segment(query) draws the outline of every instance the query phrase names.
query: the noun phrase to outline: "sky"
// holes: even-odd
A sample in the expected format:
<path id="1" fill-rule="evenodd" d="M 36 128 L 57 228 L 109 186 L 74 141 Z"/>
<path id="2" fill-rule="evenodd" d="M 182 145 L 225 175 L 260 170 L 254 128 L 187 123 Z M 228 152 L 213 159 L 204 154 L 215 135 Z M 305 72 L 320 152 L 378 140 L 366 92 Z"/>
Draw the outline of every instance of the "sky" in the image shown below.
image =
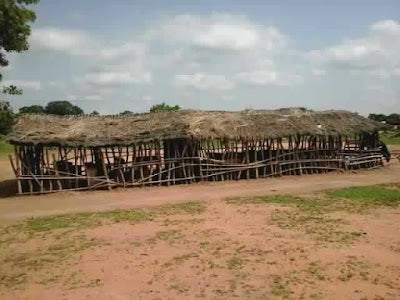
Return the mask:
<path id="1" fill-rule="evenodd" d="M 29 51 L 9 54 L 10 67 L 0 69 L 4 77 L 0 85 L 14 84 L 24 89 L 23 96 L 7 96 L 14 109 L 27 105 L 42 104 L 56 100 L 68 100 L 84 109 L 88 114 L 95 109 L 102 114 L 114 114 L 126 110 L 143 113 L 156 103 L 179 104 L 182 108 L 213 110 L 270 109 L 285 107 L 305 107 L 316 110 L 343 109 L 366 115 L 370 113 L 400 113 L 400 1 L 343 0 L 331 1 L 304 0 L 282 1 L 172 0 L 111 0 L 41 0 L 39 4 L 31 7 L 37 12 L 37 20 L 32 25 Z"/>

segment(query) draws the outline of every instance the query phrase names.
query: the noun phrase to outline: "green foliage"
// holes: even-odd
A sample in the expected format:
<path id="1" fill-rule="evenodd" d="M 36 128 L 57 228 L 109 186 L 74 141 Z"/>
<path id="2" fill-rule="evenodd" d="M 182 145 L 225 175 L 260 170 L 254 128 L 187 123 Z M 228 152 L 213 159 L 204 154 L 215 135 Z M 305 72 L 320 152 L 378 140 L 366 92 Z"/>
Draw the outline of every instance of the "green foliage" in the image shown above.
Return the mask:
<path id="1" fill-rule="evenodd" d="M 47 103 L 47 104 L 45 108 L 45 114 L 64 115 L 80 115 L 84 113 L 82 109 L 79 107 L 72 104 L 68 101 L 54 101 Z"/>
<path id="2" fill-rule="evenodd" d="M 13 112 L 9 104 L 9 102 L 4 101 L 0 101 L 0 135 L 5 135 L 9 134 L 11 130 L 14 123 L 14 119 L 15 117 Z"/>
<path id="3" fill-rule="evenodd" d="M 388 115 L 386 119 L 386 123 L 392 125 L 400 125 L 400 114 L 394 113 L 389 115 Z"/>
<path id="4" fill-rule="evenodd" d="M 7 141 L 5 137 L 0 135 L 0 156 L 3 153 L 10 153 L 13 149 L 12 145 L 10 145 Z"/>
<path id="5" fill-rule="evenodd" d="M 154 105 L 150 108 L 150 112 L 154 112 L 165 111 L 176 111 L 181 109 L 181 107 L 179 105 L 171 106 L 163 102 L 164 103 Z"/>
<path id="6" fill-rule="evenodd" d="M 381 133 L 380 136 L 380 140 L 386 144 L 387 145 L 400 145 L 400 130 L 394 131 L 386 131 Z"/>
<path id="7" fill-rule="evenodd" d="M 5 85 L 3 88 L 3 92 L 4 94 L 15 95 L 22 95 L 23 93 L 22 89 L 20 89 L 13 85 L 11 85 L 7 87 Z"/>
<path id="8" fill-rule="evenodd" d="M 39 105 L 33 105 L 29 106 L 25 106 L 20 108 L 19 111 L 20 114 L 41 114 L 45 112 L 45 110 L 43 106 Z"/>
<path id="9" fill-rule="evenodd" d="M 96 116 L 100 115 L 99 112 L 98 112 L 95 110 L 91 112 L 90 115 L 91 116 Z"/>
<path id="10" fill-rule="evenodd" d="M 400 125 L 400 114 L 396 113 L 394 113 L 389 115 L 379 114 L 369 114 L 368 118 L 376 121 L 381 122 L 385 121 L 387 124 L 392 125 Z"/>
<path id="11" fill-rule="evenodd" d="M 386 121 L 386 115 L 382 114 L 369 114 L 368 118 L 379 122 Z"/>
<path id="12" fill-rule="evenodd" d="M 27 50 L 29 46 L 28 42 L 28 38 L 31 32 L 29 23 L 35 21 L 36 17 L 34 12 L 26 7 L 26 5 L 38 3 L 40 0 L 1 0 L 0 3 L 0 66 L 7 66 L 9 61 L 5 58 L 5 54 L 1 50 L 8 52 L 19 52 Z M 0 81 L 2 77 L 0 73 Z"/>
<path id="13" fill-rule="evenodd" d="M 127 116 L 135 114 L 131 111 L 127 110 L 126 110 L 122 112 L 118 115 L 125 116 Z"/>

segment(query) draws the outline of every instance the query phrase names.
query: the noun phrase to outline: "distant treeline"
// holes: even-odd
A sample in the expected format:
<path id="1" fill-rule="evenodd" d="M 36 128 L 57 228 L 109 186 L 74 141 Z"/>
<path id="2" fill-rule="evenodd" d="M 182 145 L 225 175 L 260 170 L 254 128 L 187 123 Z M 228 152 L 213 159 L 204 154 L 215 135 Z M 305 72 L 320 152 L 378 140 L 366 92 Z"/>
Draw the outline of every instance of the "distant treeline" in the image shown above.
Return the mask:
<path id="1" fill-rule="evenodd" d="M 48 102 L 45 106 L 39 105 L 35 105 L 25 106 L 20 108 L 18 113 L 14 113 L 8 101 L 0 101 L 0 135 L 7 135 L 10 131 L 15 121 L 16 117 L 22 114 L 48 114 L 64 116 L 65 115 L 82 115 L 86 113 L 78 106 L 74 105 L 68 101 L 62 100 L 58 101 L 54 101 Z M 164 111 L 179 110 L 181 109 L 179 105 L 172 106 L 164 103 L 154 105 L 150 108 L 150 112 L 155 113 L 153 112 Z M 126 110 L 118 114 L 121 115 L 133 115 L 134 112 Z M 95 110 L 88 114 L 94 116 L 99 115 L 99 113 Z"/>
<path id="2" fill-rule="evenodd" d="M 68 101 L 62 101 L 54 101 L 50 102 L 44 107 L 40 105 L 34 105 L 21 107 L 19 110 L 19 114 L 42 114 L 65 115 L 84 115 L 84 110 L 77 106 L 72 104 Z M 172 106 L 164 103 L 154 105 L 150 108 L 150 112 L 165 111 L 179 110 L 181 109 L 179 105 Z M 118 114 L 123 115 L 133 115 L 134 112 L 126 110 Z M 95 110 L 88 114 L 91 115 L 99 115 L 99 113 Z"/>
<path id="3" fill-rule="evenodd" d="M 387 115 L 383 114 L 369 114 L 368 118 L 379 122 L 384 122 L 391 125 L 400 125 L 400 114 L 394 113 L 392 114 Z"/>

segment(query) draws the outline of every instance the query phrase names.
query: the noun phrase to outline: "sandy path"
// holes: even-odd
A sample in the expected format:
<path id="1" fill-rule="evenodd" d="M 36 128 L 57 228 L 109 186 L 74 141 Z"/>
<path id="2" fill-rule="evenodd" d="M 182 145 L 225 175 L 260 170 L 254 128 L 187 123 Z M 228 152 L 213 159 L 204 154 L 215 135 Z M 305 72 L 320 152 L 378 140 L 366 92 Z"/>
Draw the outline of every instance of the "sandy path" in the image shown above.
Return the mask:
<path id="1" fill-rule="evenodd" d="M 124 189 L 109 191 L 67 192 L 37 196 L 11 197 L 0 199 L 0 223 L 7 223 L 19 219 L 31 216 L 39 216 L 72 212 L 135 208 L 152 206 L 167 203 L 197 200 L 212 201 L 228 197 L 253 196 L 275 193 L 289 193 L 294 194 L 334 188 L 340 188 L 358 185 L 366 185 L 395 182 L 400 182 L 400 165 L 397 160 L 393 160 L 383 168 L 375 170 L 366 170 L 354 172 L 336 173 L 296 176 L 285 176 L 281 178 L 270 178 L 255 180 L 251 180 L 202 183 L 165 187 L 151 187 Z"/>

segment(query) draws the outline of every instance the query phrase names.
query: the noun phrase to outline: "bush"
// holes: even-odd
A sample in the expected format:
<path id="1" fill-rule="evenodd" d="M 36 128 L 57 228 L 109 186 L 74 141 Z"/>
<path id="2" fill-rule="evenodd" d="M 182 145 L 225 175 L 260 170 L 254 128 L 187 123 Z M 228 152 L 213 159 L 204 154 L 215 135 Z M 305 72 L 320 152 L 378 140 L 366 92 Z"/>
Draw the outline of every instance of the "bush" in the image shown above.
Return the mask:
<path id="1" fill-rule="evenodd" d="M 0 101 L 0 135 L 6 135 L 10 133 L 13 125 L 14 123 L 15 116 L 9 104 L 9 102 L 4 101 Z"/>
<path id="2" fill-rule="evenodd" d="M 82 109 L 79 107 L 74 105 L 67 101 L 52 101 L 47 104 L 45 108 L 45 113 L 47 114 L 62 115 L 80 115 L 84 113 Z"/>
<path id="3" fill-rule="evenodd" d="M 179 105 L 171 106 L 163 102 L 164 103 L 154 105 L 150 108 L 150 112 L 168 111 L 176 111 L 181 109 Z"/>

